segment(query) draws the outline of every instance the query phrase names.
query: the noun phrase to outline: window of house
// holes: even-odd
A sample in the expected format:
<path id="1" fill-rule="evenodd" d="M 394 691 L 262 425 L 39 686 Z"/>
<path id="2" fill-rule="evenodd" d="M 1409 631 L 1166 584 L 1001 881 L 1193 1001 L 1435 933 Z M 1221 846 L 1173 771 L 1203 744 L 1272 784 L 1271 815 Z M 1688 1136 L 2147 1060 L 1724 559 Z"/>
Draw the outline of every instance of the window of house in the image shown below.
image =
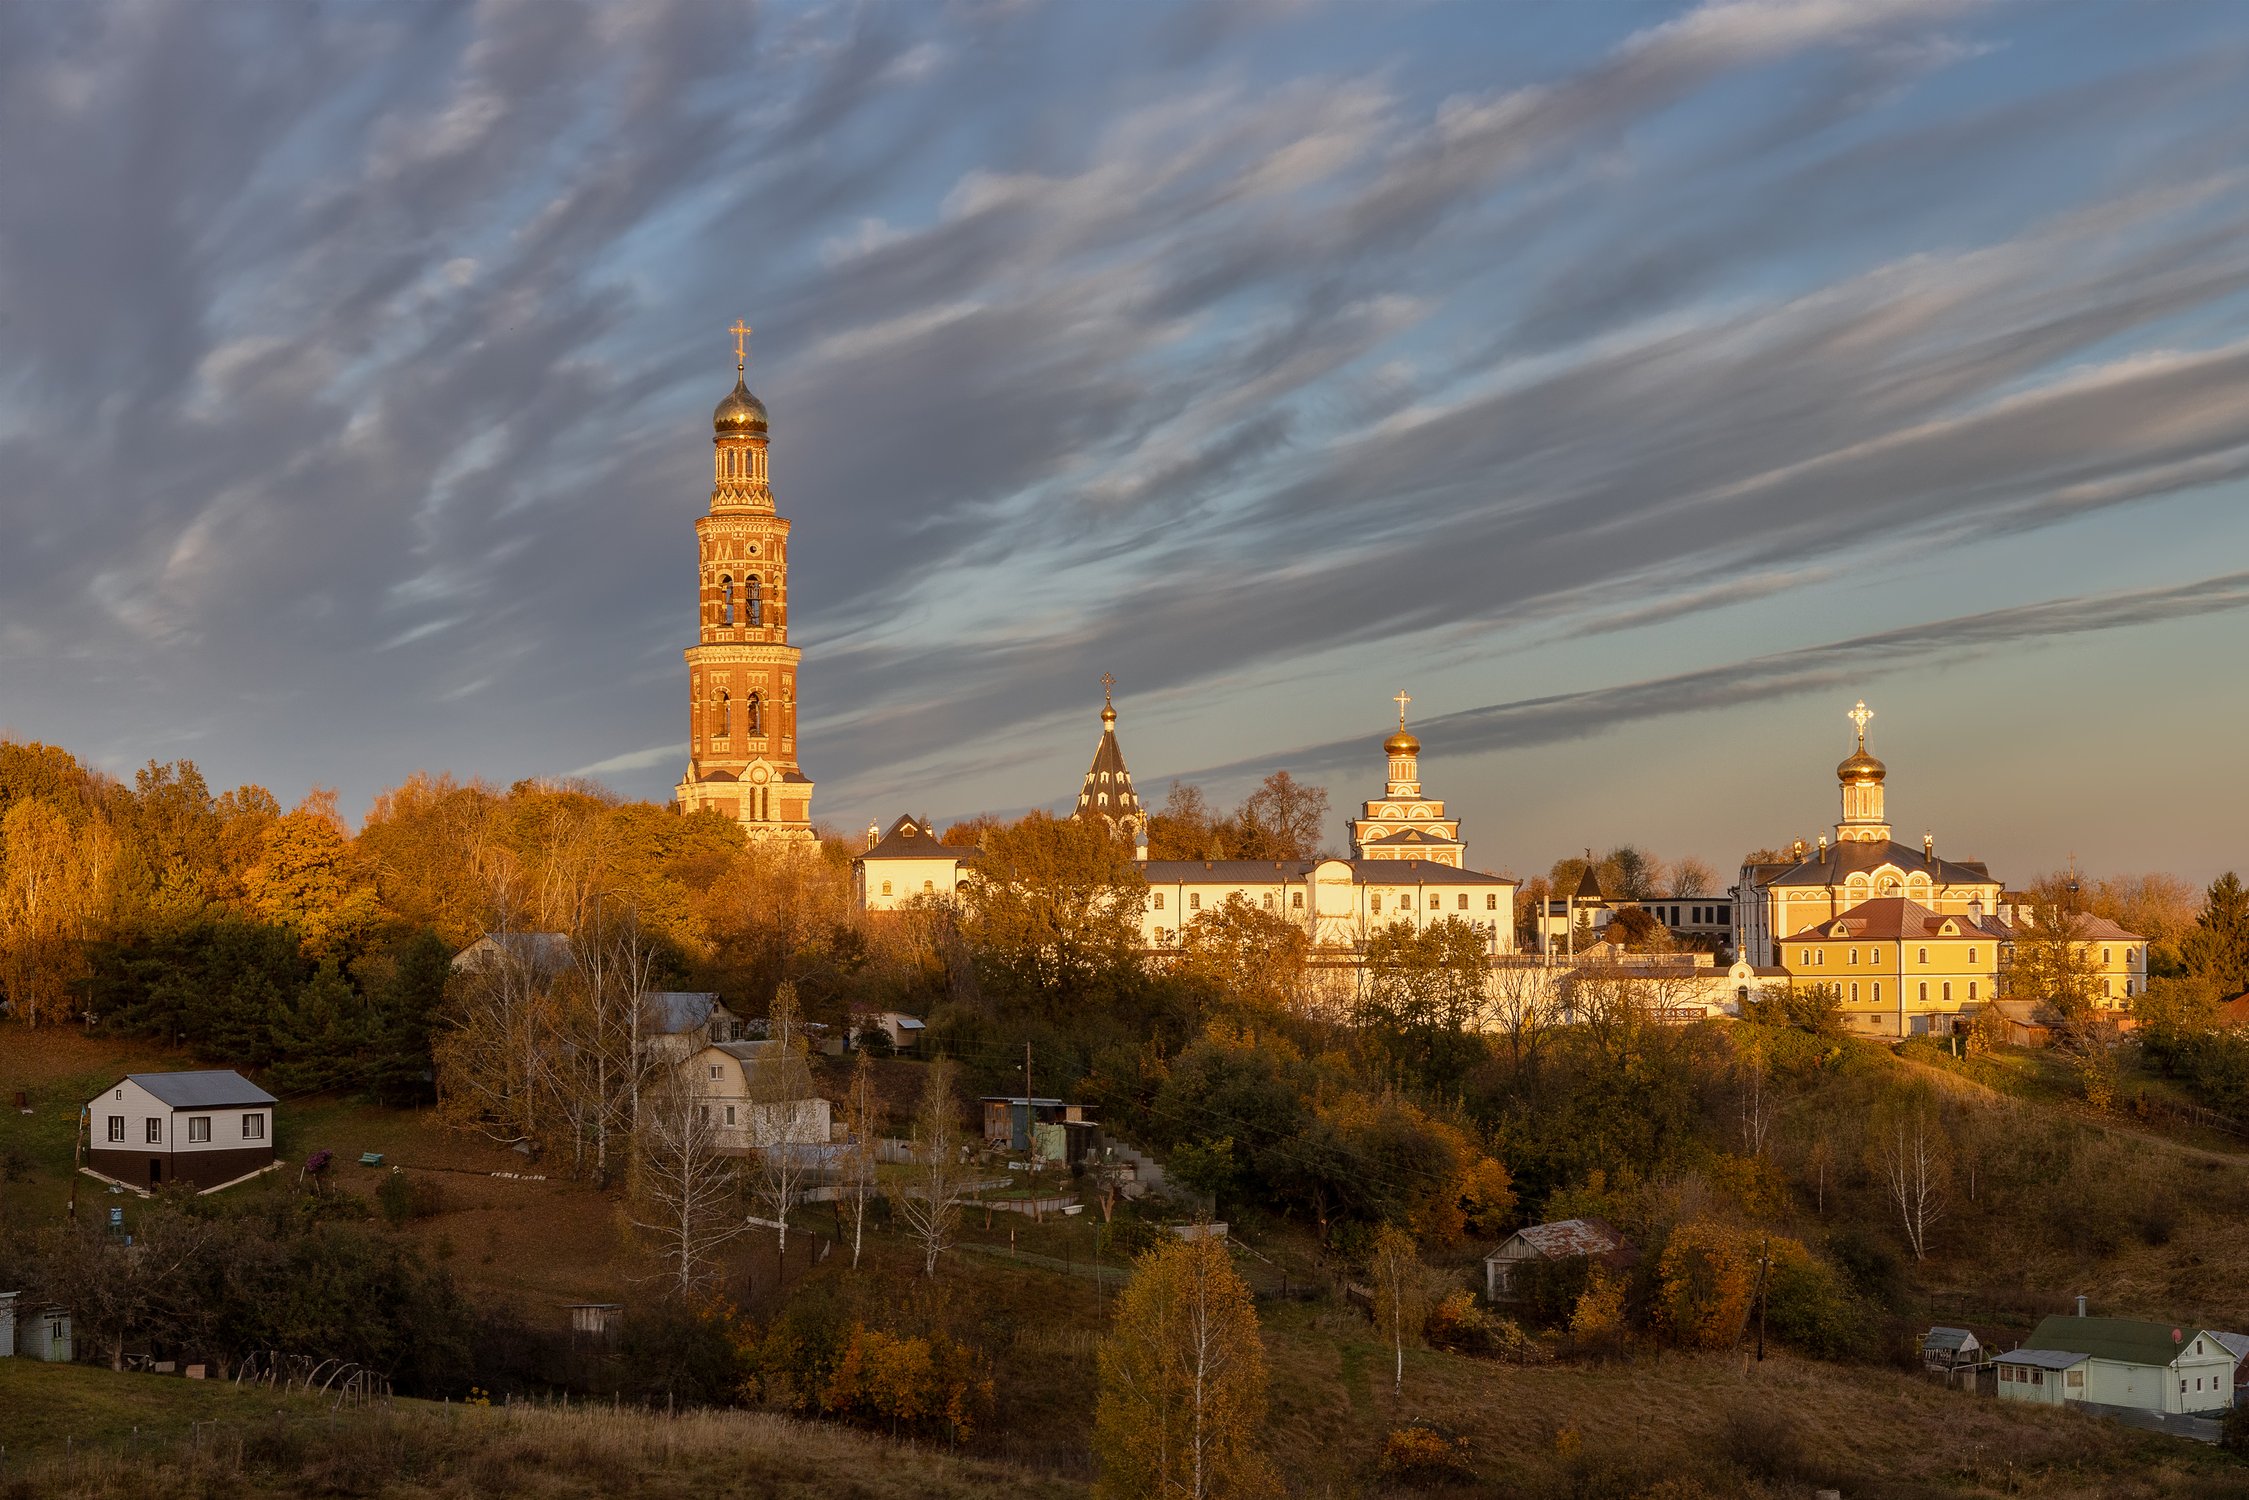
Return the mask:
<path id="1" fill-rule="evenodd" d="M 1273 897 L 1269 892 L 1262 896 L 1261 901 L 1262 909 L 1267 912 L 1274 911 L 1274 901 Z"/>
<path id="2" fill-rule="evenodd" d="M 1814 962 L 1816 966 L 1824 966 L 1825 950 L 1819 950 L 1816 954 Z"/>
<path id="3" fill-rule="evenodd" d="M 1881 1002 L 1881 989 L 1880 982 L 1874 982 L 1872 986 L 1872 1003 L 1879 1005 Z"/>
<path id="4" fill-rule="evenodd" d="M 2082 1388 L 2085 1383 L 2085 1373 L 2081 1370 L 2066 1371 L 2066 1385 L 2073 1388 Z"/>
<path id="5" fill-rule="evenodd" d="M 1952 983 L 1948 981 L 1942 984 L 1941 994 L 1943 1001 L 1949 1003 L 1952 999 Z"/>
<path id="6" fill-rule="evenodd" d="M 1972 965 L 1977 962 L 1977 949 L 1971 946 L 1967 951 L 1967 962 Z"/>
<path id="7" fill-rule="evenodd" d="M 1851 999 L 1853 1003 L 1857 1003 L 1860 999 L 1860 988 L 1858 982 L 1852 982 L 1851 987 Z"/>
<path id="8" fill-rule="evenodd" d="M 1199 910 L 1201 906 L 1200 893 L 1190 893 L 1188 899 L 1189 909 L 1194 910 Z"/>
<path id="9" fill-rule="evenodd" d="M 1469 908 L 1469 899 L 1467 893 L 1463 892 L 1457 896 L 1457 909 L 1465 911 Z"/>
<path id="10" fill-rule="evenodd" d="M 1295 910 L 1302 910 L 1304 906 L 1304 894 L 1300 890 L 1291 894 L 1291 907 Z"/>
<path id="11" fill-rule="evenodd" d="M 708 1065 L 708 1075 L 711 1080 L 719 1080 L 722 1076 L 722 1065 L 715 1063 Z"/>
<path id="12" fill-rule="evenodd" d="M 708 1125 L 711 1121 L 711 1107 L 706 1104 L 699 1107 L 699 1111 L 701 1122 Z"/>
<path id="13" fill-rule="evenodd" d="M 188 1138 L 190 1143 L 208 1143 L 211 1138 L 211 1119 L 206 1116 L 195 1116 L 188 1119 Z"/>
<path id="14" fill-rule="evenodd" d="M 1369 897 L 1370 911 L 1377 913 L 1381 912 L 1381 907 L 1382 899 L 1380 894 L 1374 894 Z"/>
<path id="15" fill-rule="evenodd" d="M 1926 981 L 1919 983 L 1917 997 L 1919 1002 L 1926 1003 L 1929 998 L 1929 987 Z"/>
<path id="16" fill-rule="evenodd" d="M 1976 1000 L 1978 996 L 1978 986 L 1976 981 L 1970 981 L 1968 985 L 1968 999 L 1972 1001 Z"/>
<path id="17" fill-rule="evenodd" d="M 728 1104 L 725 1108 L 725 1124 L 730 1127 L 736 1125 L 736 1106 Z"/>
<path id="18" fill-rule="evenodd" d="M 1801 963 L 1808 966 L 1812 963 L 1813 959 L 1811 950 L 1802 950 Z"/>
<path id="19" fill-rule="evenodd" d="M 1853 965 L 1858 964 L 1858 948 L 1849 949 L 1848 962 Z"/>
<path id="20" fill-rule="evenodd" d="M 1496 893 L 1492 893 L 1486 895 L 1486 911 L 1496 911 L 1498 905 Z"/>
<path id="21" fill-rule="evenodd" d="M 123 1143 L 126 1137 L 125 1128 L 125 1117 L 116 1115 L 108 1116 L 107 1137 L 111 1142 Z"/>
<path id="22" fill-rule="evenodd" d="M 2043 1371 L 2034 1369 L 2030 1373 L 2033 1385 L 2042 1386 L 2043 1382 Z"/>
<path id="23" fill-rule="evenodd" d="M 145 1141 L 150 1144 L 162 1144 L 162 1122 L 160 1118 L 150 1118 L 145 1123 Z"/>
<path id="24" fill-rule="evenodd" d="M 1160 911 L 1165 909 L 1165 898 L 1163 893 L 1159 892 L 1152 894 L 1152 909 Z"/>
<path id="25" fill-rule="evenodd" d="M 1928 949 L 1924 947 L 1917 948 L 1917 963 L 1925 965 L 1929 962 Z"/>
<path id="26" fill-rule="evenodd" d="M 934 893 L 934 888 L 933 881 L 924 879 L 922 888 L 924 893 Z"/>
<path id="27" fill-rule="evenodd" d="M 882 882 L 881 887 L 881 894 L 888 896 L 893 894 L 893 889 L 892 882 L 887 880 Z"/>
<path id="28" fill-rule="evenodd" d="M 263 1114 L 251 1113 L 242 1116 L 241 1133 L 243 1140 L 262 1140 L 265 1135 L 265 1120 Z"/>

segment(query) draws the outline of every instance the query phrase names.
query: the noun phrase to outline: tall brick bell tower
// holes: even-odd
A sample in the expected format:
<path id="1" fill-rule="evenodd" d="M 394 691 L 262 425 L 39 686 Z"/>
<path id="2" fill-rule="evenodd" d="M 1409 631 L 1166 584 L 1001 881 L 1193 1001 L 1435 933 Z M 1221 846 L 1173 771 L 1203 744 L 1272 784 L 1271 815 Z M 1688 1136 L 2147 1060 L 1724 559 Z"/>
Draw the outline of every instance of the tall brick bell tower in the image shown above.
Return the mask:
<path id="1" fill-rule="evenodd" d="M 768 417 L 765 407 L 745 386 L 748 325 L 736 322 L 737 384 L 714 412 L 714 484 L 707 513 L 696 520 L 699 576 L 699 636 L 684 653 L 690 675 L 690 765 L 675 791 L 682 812 L 710 809 L 737 820 L 754 839 L 811 843 L 810 807 L 814 784 L 797 766 L 798 649 L 788 643 L 787 553 L 790 522 L 776 514 L 768 482 Z"/>

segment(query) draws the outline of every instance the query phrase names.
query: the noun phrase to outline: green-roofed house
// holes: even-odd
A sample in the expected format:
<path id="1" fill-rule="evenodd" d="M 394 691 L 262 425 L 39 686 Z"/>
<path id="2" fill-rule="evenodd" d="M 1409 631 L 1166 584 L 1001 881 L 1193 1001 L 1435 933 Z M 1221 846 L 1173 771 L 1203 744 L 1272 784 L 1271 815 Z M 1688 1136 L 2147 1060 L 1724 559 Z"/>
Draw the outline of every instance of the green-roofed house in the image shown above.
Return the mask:
<path id="1" fill-rule="evenodd" d="M 2042 1321 L 2022 1348 L 1998 1356 L 1998 1395 L 2003 1399 L 2055 1405 L 2076 1401 L 2162 1413 L 2203 1414 L 2222 1412 L 2233 1405 L 2233 1355 L 2211 1332 L 2191 1325 L 2081 1315 L 2053 1315 Z"/>

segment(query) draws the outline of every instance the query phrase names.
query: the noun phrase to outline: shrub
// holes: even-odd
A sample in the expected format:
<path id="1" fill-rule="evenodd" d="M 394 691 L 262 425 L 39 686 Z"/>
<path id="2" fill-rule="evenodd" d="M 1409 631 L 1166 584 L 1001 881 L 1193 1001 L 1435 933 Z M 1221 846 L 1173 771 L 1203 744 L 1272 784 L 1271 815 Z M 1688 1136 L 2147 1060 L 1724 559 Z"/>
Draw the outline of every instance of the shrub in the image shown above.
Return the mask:
<path id="1" fill-rule="evenodd" d="M 1811 1483 L 1822 1476 L 1796 1420 L 1781 1410 L 1743 1402 L 1727 1408 L 1714 1437 L 1720 1452 L 1757 1480 L 1783 1484 Z"/>
<path id="2" fill-rule="evenodd" d="M 1449 1435 L 1429 1425 L 1418 1423 L 1392 1431 L 1384 1441 L 1382 1472 L 1394 1480 L 1412 1486 L 1447 1484 L 1475 1479 L 1468 1440 L 1464 1437 Z"/>
<path id="3" fill-rule="evenodd" d="M 1505 1359 L 1525 1364 L 1544 1357 L 1545 1351 L 1512 1320 L 1496 1316 L 1478 1304 L 1470 1292 L 1458 1289 L 1436 1303 L 1425 1320 L 1423 1332 L 1426 1342 L 1432 1347 L 1475 1357 Z"/>
<path id="4" fill-rule="evenodd" d="M 1707 1220 L 1694 1220 L 1680 1226 L 1672 1235 L 1658 1266 L 1658 1320 L 1663 1329 L 1682 1347 L 1713 1349 L 1731 1346 L 1743 1329 L 1755 1290 L 1756 1251 L 1736 1229 Z"/>
<path id="5" fill-rule="evenodd" d="M 414 1178 L 402 1171 L 393 1169 L 378 1186 L 375 1195 L 377 1205 L 384 1219 L 396 1228 L 410 1221 L 431 1217 L 443 1211 L 443 1190 L 436 1181 L 426 1178 Z"/>
<path id="6" fill-rule="evenodd" d="M 1854 1299 L 1835 1269 L 1816 1259 L 1793 1240 L 1773 1241 L 1765 1294 L 1765 1319 L 1770 1335 L 1802 1352 L 1827 1359 L 1840 1359 L 1863 1353 L 1870 1340 L 1870 1327 L 1863 1306 Z"/>
<path id="7" fill-rule="evenodd" d="M 2238 1404 L 2229 1410 L 2223 1421 L 2221 1432 L 2221 1445 L 2229 1451 L 2249 1457 L 2249 1404 Z"/>
<path id="8" fill-rule="evenodd" d="M 1621 1342 L 1624 1331 L 1625 1285 L 1622 1280 L 1611 1276 L 1604 1268 L 1594 1267 L 1569 1319 L 1569 1332 L 1572 1343 L 1584 1352 L 1608 1353 Z"/>

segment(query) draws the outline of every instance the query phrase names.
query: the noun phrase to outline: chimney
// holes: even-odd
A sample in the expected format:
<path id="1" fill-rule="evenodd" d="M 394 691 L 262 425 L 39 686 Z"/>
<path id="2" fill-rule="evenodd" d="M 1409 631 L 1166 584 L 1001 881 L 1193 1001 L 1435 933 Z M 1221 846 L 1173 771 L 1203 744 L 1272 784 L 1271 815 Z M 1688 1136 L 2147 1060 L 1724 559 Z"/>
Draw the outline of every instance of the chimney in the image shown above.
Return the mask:
<path id="1" fill-rule="evenodd" d="M 867 848 L 871 850 L 879 841 L 880 833 L 879 823 L 871 820 L 867 830 Z"/>
<path id="2" fill-rule="evenodd" d="M 2079 1293 L 2076 1297 L 2076 1315 L 2080 1318 L 2087 1317 L 2087 1296 Z"/>
<path id="3" fill-rule="evenodd" d="M 1933 845 L 1934 847 L 1933 834 L 1925 832 L 1923 840 L 1924 857 L 1929 863 L 1934 863 Z"/>
<path id="4" fill-rule="evenodd" d="M 1828 840 L 1826 834 L 1820 834 L 1817 841 L 1819 857 L 1823 860 L 1827 857 Z"/>

